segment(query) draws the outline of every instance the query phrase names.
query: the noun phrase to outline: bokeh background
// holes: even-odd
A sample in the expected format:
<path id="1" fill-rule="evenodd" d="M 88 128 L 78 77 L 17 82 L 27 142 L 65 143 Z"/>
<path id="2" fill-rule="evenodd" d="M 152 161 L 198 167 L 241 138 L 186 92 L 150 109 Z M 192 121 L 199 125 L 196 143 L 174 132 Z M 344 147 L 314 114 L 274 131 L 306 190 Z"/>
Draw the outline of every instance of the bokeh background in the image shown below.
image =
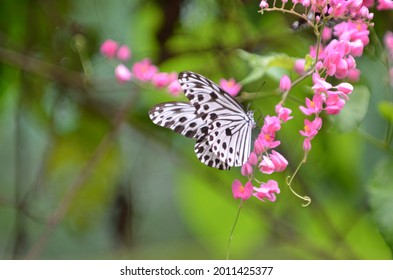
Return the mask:
<path id="1" fill-rule="evenodd" d="M 193 141 L 151 123 L 147 113 L 152 105 L 170 100 L 183 100 L 184 96 L 174 97 L 149 85 L 133 82 L 120 85 L 114 77 L 115 61 L 104 58 L 99 51 L 101 43 L 109 38 L 130 46 L 133 55 L 129 65 L 144 58 L 150 58 L 161 70 L 166 72 L 191 70 L 215 80 L 233 77 L 238 81 L 246 79 L 255 68 L 255 61 L 240 50 L 260 56 L 283 54 L 291 58 L 304 57 L 315 40 L 313 32 L 306 28 L 295 32 L 289 27 L 296 18 L 278 13 L 258 13 L 259 1 L 213 1 L 175 0 L 137 1 L 73 0 L 69 1 L 31 0 L 2 0 L 0 7 L 0 259 L 225 259 L 227 241 L 240 203 L 232 198 L 231 185 L 233 180 L 241 177 L 239 167 L 228 171 L 215 170 L 200 163 L 193 152 Z M 315 139 L 306 164 L 302 167 L 292 183 L 297 192 L 312 198 L 312 203 L 307 207 L 286 187 L 285 178 L 293 173 L 303 156 L 301 131 L 304 117 L 298 109 L 309 92 L 310 80 L 306 80 L 292 91 L 286 105 L 293 109 L 294 119 L 285 125 L 278 136 L 282 143 L 279 150 L 291 163 L 285 172 L 272 176 L 259 176 L 264 181 L 274 178 L 280 183 L 281 192 L 275 204 L 251 199 L 244 204 L 232 241 L 230 258 L 235 259 L 392 259 L 393 232 L 393 171 L 391 139 L 387 142 L 386 131 L 391 132 L 392 126 L 387 113 L 381 115 L 381 101 L 392 101 L 392 90 L 387 81 L 387 68 L 381 43 L 385 32 L 393 29 L 393 13 L 389 11 L 375 12 L 375 27 L 371 33 L 371 42 L 357 63 L 362 74 L 348 107 L 342 115 L 334 118 L 324 117 L 324 127 Z M 244 85 L 243 101 L 256 111 L 260 126 L 262 116 L 274 113 L 274 106 L 281 99 L 277 91 L 279 75 L 283 73 L 296 77 L 289 63 L 270 69 L 259 79 Z"/>

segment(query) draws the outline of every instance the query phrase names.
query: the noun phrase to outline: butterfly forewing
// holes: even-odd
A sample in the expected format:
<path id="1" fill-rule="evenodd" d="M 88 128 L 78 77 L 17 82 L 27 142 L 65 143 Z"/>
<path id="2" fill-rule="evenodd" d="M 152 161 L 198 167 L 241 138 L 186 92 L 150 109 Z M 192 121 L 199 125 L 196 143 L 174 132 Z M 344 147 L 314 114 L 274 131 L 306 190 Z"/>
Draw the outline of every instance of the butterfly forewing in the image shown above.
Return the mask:
<path id="1" fill-rule="evenodd" d="M 244 110 L 240 103 L 239 103 L 212 81 L 198 74 L 187 71 L 179 73 L 179 81 L 186 96 L 190 101 L 191 104 L 196 108 L 197 112 L 202 118 L 206 118 L 208 114 L 218 115 L 222 112 L 230 110 L 232 114 L 246 115 L 245 114 Z"/>
<path id="2" fill-rule="evenodd" d="M 214 154 L 222 161 L 231 166 L 240 166 L 246 162 L 250 153 L 251 141 L 251 132 L 255 125 L 252 114 L 246 113 L 240 103 L 239 103 L 212 81 L 198 74 L 191 72 L 183 72 L 179 74 L 179 81 L 186 95 L 190 102 L 196 109 L 196 113 L 209 125 L 207 135 L 208 143 L 211 147 Z"/>

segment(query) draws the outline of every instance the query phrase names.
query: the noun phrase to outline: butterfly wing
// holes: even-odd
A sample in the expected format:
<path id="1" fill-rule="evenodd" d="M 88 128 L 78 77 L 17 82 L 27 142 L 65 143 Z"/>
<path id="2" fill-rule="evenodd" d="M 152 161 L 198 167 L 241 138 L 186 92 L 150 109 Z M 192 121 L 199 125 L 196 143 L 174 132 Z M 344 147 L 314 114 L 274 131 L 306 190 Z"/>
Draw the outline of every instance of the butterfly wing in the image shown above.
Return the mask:
<path id="1" fill-rule="evenodd" d="M 153 107 L 149 111 L 149 116 L 152 122 L 160 126 L 168 128 L 172 130 L 177 133 L 181 134 L 189 138 L 198 138 L 206 133 L 208 128 L 204 121 L 199 117 L 197 116 L 195 108 L 188 103 L 184 102 L 168 102 L 159 104 Z"/>
<path id="2" fill-rule="evenodd" d="M 229 116 L 226 119 L 223 117 L 211 123 L 208 130 L 209 136 L 209 145 L 211 145 L 213 151 L 222 161 L 227 163 L 231 166 L 242 166 L 248 159 L 251 148 L 251 134 L 253 126 L 249 124 L 247 120 L 243 119 L 234 120 L 233 116 Z"/>
<path id="3" fill-rule="evenodd" d="M 230 167 L 219 159 L 213 152 L 211 147 L 208 142 L 207 136 L 208 130 L 208 125 L 197 115 L 196 110 L 190 103 L 182 102 L 168 102 L 156 105 L 149 110 L 149 118 L 157 125 L 168 128 L 187 137 L 197 139 L 194 150 L 199 160 L 203 163 L 209 166 L 220 169 L 229 169 Z"/>
<path id="4" fill-rule="evenodd" d="M 208 166 L 220 169 L 221 170 L 229 170 L 230 166 L 225 162 L 221 161 L 221 159 L 214 153 L 213 152 L 213 148 L 209 144 L 208 140 L 206 136 L 205 136 L 198 138 L 198 139 L 195 145 L 194 150 L 197 156 L 200 161 Z"/>
<path id="5" fill-rule="evenodd" d="M 251 112 L 246 113 L 240 103 L 239 103 L 216 84 L 208 79 L 198 74 L 189 71 L 179 73 L 179 81 L 186 96 L 195 108 L 197 113 L 205 122 L 208 126 L 207 136 L 209 145 L 212 149 L 213 153 L 223 162 L 231 166 L 241 166 L 246 162 L 250 153 L 251 143 L 251 132 L 255 125 Z"/>

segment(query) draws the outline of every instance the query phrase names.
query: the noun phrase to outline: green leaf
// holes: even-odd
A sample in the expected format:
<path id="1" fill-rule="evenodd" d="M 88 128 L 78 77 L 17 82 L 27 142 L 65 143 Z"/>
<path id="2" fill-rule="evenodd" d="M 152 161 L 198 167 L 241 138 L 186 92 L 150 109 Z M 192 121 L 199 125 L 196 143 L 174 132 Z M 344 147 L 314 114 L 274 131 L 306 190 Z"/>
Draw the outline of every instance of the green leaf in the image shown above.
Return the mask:
<path id="1" fill-rule="evenodd" d="M 314 60 L 310 54 L 307 54 L 305 58 L 305 69 L 310 69 L 312 65 L 314 62 Z"/>
<path id="2" fill-rule="evenodd" d="M 379 112 L 383 118 L 389 121 L 389 122 L 393 122 L 393 104 L 392 102 L 384 101 L 380 103 L 378 107 Z"/>
<path id="3" fill-rule="evenodd" d="M 353 130 L 358 127 L 364 118 L 367 112 L 369 104 L 370 96 L 370 92 L 366 86 L 355 86 L 353 92 L 350 97 L 345 106 L 339 115 L 332 117 L 332 119 L 339 131 L 348 132 Z"/>
<path id="4" fill-rule="evenodd" d="M 378 164 L 370 181 L 367 186 L 370 194 L 372 211 L 373 211 L 374 217 L 377 222 L 380 231 L 385 240 L 393 251 L 393 181 L 393 159 L 391 158 L 388 160 L 383 161 Z"/>
<path id="5" fill-rule="evenodd" d="M 248 52 L 243 50 L 239 50 L 238 53 L 240 58 L 246 61 L 249 65 L 251 69 L 250 74 L 246 78 L 241 81 L 242 84 L 247 84 L 255 81 L 262 78 L 266 75 L 268 75 L 274 79 L 278 79 L 285 73 L 293 69 L 293 65 L 295 59 L 285 54 L 277 53 L 272 54 L 263 56 L 254 54 Z"/>

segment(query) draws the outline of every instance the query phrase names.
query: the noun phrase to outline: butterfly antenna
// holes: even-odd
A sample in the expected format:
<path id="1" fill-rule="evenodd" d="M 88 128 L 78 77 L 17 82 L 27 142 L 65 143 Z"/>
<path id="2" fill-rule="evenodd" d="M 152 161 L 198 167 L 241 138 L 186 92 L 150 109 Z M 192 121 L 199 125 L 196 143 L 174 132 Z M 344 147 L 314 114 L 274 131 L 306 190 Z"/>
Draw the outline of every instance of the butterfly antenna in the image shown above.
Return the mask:
<path id="1" fill-rule="evenodd" d="M 258 107 L 256 111 L 259 113 L 259 116 L 256 122 L 257 124 L 257 127 L 260 128 L 261 128 L 258 124 L 259 124 L 262 118 L 263 121 L 264 117 L 264 116 L 262 112 Z"/>

